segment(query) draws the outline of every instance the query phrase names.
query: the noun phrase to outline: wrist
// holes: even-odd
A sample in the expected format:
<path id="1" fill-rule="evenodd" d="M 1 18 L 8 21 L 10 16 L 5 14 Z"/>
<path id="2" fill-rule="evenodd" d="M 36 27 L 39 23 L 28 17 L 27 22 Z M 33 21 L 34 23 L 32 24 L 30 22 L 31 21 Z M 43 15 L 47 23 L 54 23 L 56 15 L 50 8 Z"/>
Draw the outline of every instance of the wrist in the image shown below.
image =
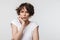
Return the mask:
<path id="1" fill-rule="evenodd" d="M 23 25 L 22 24 L 21 29 L 24 29 L 26 27 Z"/>

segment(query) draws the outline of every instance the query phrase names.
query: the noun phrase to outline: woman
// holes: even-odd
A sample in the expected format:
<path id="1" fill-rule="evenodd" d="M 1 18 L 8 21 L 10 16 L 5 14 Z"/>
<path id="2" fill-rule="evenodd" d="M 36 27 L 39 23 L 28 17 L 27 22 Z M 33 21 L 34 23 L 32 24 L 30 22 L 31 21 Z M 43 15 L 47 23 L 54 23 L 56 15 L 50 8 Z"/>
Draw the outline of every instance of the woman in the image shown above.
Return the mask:
<path id="1" fill-rule="evenodd" d="M 29 19 L 32 15 L 33 17 L 34 12 L 34 8 L 33 5 L 32 5 L 29 3 L 23 3 L 16 9 L 18 16 L 18 18 L 13 20 L 11 23 L 12 35 L 12 40 L 39 40 L 38 27 L 39 26 L 35 23 L 31 21 L 29 21 Z"/>

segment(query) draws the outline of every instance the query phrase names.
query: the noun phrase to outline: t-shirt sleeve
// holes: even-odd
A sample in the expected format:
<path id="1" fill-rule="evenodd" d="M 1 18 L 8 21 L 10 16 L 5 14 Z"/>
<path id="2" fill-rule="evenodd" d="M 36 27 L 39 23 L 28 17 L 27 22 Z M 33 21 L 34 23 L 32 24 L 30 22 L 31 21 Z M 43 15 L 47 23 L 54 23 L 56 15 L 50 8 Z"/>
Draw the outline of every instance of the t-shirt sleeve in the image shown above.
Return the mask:
<path id="1" fill-rule="evenodd" d="M 19 30 L 21 26 L 21 25 L 18 19 L 15 19 L 11 21 L 11 24 L 14 24 L 18 29 Z"/>
<path id="2" fill-rule="evenodd" d="M 17 21 L 15 19 L 11 21 L 11 24 L 13 24 L 17 26 L 17 23 L 16 25 Z"/>
<path id="3" fill-rule="evenodd" d="M 37 28 L 39 28 L 39 25 L 37 24 L 35 24 L 34 29 Z"/>
<path id="4" fill-rule="evenodd" d="M 33 23 L 33 32 L 35 28 L 38 28 L 39 31 L 39 25 L 37 23 Z"/>

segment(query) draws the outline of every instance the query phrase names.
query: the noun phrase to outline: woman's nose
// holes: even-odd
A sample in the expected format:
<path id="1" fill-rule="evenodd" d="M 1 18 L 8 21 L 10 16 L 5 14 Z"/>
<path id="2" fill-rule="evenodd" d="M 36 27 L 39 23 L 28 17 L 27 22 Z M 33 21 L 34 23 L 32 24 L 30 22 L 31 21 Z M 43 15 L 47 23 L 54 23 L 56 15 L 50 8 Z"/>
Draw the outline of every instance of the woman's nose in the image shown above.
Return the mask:
<path id="1" fill-rule="evenodd" d="M 26 13 L 24 13 L 24 16 L 26 16 Z"/>

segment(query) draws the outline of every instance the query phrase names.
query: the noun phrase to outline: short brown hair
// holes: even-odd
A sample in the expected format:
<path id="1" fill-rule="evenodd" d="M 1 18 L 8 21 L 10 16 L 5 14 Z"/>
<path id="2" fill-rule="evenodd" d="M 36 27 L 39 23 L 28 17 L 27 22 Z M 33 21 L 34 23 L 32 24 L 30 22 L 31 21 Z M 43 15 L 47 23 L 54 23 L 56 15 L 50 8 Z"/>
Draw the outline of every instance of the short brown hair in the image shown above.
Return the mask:
<path id="1" fill-rule="evenodd" d="M 32 16 L 34 13 L 34 8 L 32 4 L 28 3 L 22 3 L 16 10 L 18 15 L 20 15 L 20 12 L 23 7 L 27 7 L 26 8 L 29 14 L 29 16 Z"/>

